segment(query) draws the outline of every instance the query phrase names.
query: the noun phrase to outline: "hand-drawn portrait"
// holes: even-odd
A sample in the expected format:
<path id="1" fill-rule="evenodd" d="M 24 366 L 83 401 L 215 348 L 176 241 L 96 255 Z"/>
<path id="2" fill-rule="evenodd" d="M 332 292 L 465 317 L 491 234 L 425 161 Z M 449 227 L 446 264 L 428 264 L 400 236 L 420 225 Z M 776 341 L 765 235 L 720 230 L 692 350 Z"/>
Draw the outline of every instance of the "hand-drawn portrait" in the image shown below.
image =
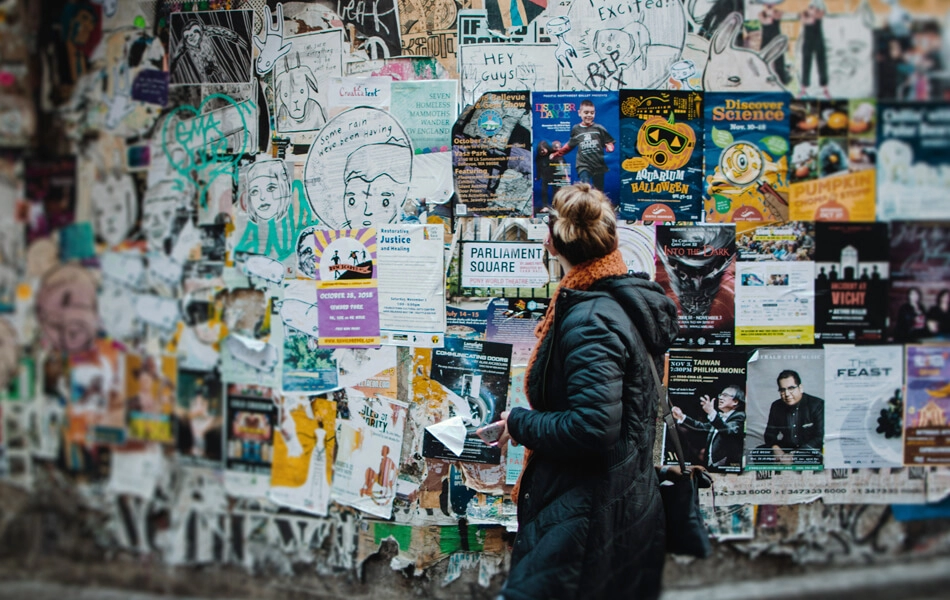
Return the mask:
<path id="1" fill-rule="evenodd" d="M 316 258 L 315 249 L 316 241 L 314 235 L 317 226 L 309 226 L 299 233 L 296 249 L 297 269 L 298 276 L 314 279 L 316 270 Z"/>
<path id="2" fill-rule="evenodd" d="M 280 220 L 286 215 L 292 198 L 291 179 L 285 162 L 281 160 L 263 160 L 251 164 L 247 169 L 242 180 L 241 206 L 253 222 L 258 223 L 263 221 Z"/>
<path id="3" fill-rule="evenodd" d="M 104 174 L 93 183 L 90 195 L 92 199 L 95 231 L 98 237 L 110 247 L 115 247 L 125 240 L 135 227 L 138 219 L 138 207 L 134 182 L 131 176 L 120 172 Z"/>
<path id="4" fill-rule="evenodd" d="M 283 70 L 276 75 L 275 93 L 277 106 L 277 117 L 280 130 L 286 132 L 319 130 L 326 123 L 326 113 L 322 104 L 316 75 L 309 66 L 301 64 L 299 52 L 283 57 Z"/>
<path id="5" fill-rule="evenodd" d="M 371 107 L 358 107 L 341 113 L 329 121 L 317 137 L 310 150 L 306 163 L 304 184 L 311 207 L 325 228 L 336 229 L 367 226 L 395 222 L 402 206 L 409 194 L 412 174 L 412 148 L 408 137 L 400 124 L 387 112 Z"/>
<path id="6" fill-rule="evenodd" d="M 39 289 L 36 294 L 36 304 L 37 318 L 40 324 L 42 344 L 49 350 L 70 353 L 77 352 L 89 348 L 95 340 L 99 324 L 97 305 L 96 284 L 91 274 L 82 267 L 75 264 L 67 264 L 56 267 L 45 274 L 41 280 Z"/>
<path id="7" fill-rule="evenodd" d="M 182 185 L 176 180 L 162 180 L 155 184 L 147 190 L 143 202 L 143 220 L 142 227 L 148 251 L 153 252 L 167 252 L 166 243 L 171 241 L 176 233 L 176 224 L 179 219 L 180 208 L 184 205 L 182 198 L 192 199 L 187 192 L 182 190 Z M 190 186 L 184 186 L 186 190 L 190 190 Z"/>
<path id="8" fill-rule="evenodd" d="M 170 30 L 171 84 L 191 84 L 251 82 L 252 75 L 251 70 L 251 28 L 254 12 L 247 10 L 236 11 L 194 12 L 171 13 Z"/>

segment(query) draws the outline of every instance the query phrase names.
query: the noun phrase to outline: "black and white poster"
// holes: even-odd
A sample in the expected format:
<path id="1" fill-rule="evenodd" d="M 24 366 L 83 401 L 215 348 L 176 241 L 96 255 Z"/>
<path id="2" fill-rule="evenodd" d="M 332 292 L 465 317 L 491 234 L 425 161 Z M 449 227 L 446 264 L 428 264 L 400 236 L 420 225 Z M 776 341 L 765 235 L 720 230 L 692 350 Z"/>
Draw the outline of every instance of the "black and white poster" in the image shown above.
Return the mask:
<path id="1" fill-rule="evenodd" d="M 253 12 L 249 10 L 175 13 L 170 14 L 170 84 L 175 85 L 217 84 L 224 83 L 250 83 L 252 79 L 251 63 L 252 59 L 252 34 Z"/>

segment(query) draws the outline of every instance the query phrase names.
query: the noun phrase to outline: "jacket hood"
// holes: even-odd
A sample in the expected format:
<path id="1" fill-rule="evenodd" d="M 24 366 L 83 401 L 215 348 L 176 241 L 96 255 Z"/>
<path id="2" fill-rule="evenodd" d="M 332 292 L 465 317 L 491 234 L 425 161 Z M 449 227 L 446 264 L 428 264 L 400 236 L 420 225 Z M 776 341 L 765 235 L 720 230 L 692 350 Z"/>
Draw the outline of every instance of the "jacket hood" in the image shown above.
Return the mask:
<path id="1" fill-rule="evenodd" d="M 591 286 L 590 291 L 606 292 L 614 297 L 636 325 L 650 353 L 655 355 L 666 352 L 678 335 L 679 330 L 677 309 L 674 301 L 666 295 L 662 287 L 641 274 L 631 274 L 601 279 Z"/>

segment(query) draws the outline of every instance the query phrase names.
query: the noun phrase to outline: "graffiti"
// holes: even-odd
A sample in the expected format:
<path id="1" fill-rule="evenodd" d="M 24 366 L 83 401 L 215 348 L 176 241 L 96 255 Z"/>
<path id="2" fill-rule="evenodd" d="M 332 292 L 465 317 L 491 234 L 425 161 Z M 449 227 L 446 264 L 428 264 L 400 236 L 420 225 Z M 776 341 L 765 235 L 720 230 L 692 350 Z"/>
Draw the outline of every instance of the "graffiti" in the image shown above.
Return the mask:
<path id="1" fill-rule="evenodd" d="M 281 219 L 274 219 L 259 223 L 249 223 L 235 248 L 235 252 L 246 252 L 274 257 L 282 261 L 295 253 L 297 248 L 297 241 L 301 232 L 307 227 L 315 224 L 316 220 L 315 216 L 306 200 L 306 194 L 303 184 L 299 181 L 295 180 L 292 185 L 292 200 L 288 206 L 286 216 Z"/>
<path id="2" fill-rule="evenodd" d="M 759 52 L 737 46 L 735 40 L 743 24 L 742 15 L 737 12 L 729 14 L 716 29 L 710 41 L 709 54 L 703 77 L 703 88 L 707 91 L 729 91 L 733 90 L 754 91 L 784 91 L 782 84 L 770 65 L 785 51 L 788 41 L 783 34 L 777 37 Z"/>

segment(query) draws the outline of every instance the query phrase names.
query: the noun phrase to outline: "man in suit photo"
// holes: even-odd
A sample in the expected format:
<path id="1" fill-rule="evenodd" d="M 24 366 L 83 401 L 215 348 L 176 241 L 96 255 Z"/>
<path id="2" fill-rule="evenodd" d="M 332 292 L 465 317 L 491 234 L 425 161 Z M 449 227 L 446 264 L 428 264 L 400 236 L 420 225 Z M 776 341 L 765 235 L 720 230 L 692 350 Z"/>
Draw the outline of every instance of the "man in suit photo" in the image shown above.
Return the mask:
<path id="1" fill-rule="evenodd" d="M 678 423 L 690 429 L 707 432 L 705 448 L 698 453 L 705 459 L 705 465 L 711 471 L 738 471 L 741 467 L 746 415 L 744 411 L 745 403 L 745 395 L 742 389 L 734 385 L 728 385 L 720 392 L 715 400 L 707 394 L 700 397 L 700 405 L 707 419 L 696 419 L 684 414 L 680 407 L 674 405 L 670 411 Z"/>

